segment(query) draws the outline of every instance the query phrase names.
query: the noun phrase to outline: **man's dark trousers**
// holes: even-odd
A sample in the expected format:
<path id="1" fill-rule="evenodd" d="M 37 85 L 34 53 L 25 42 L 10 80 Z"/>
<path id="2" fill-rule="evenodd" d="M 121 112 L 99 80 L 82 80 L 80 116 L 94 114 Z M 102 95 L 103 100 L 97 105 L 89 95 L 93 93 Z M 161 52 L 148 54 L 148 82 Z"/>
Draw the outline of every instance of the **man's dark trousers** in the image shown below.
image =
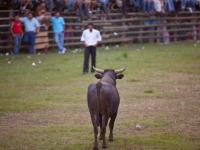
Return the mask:
<path id="1" fill-rule="evenodd" d="M 36 33 L 34 32 L 26 32 L 24 37 L 24 41 L 28 44 L 28 48 L 29 54 L 32 54 L 34 51 L 36 37 Z"/>
<path id="2" fill-rule="evenodd" d="M 96 47 L 94 46 L 89 46 L 85 48 L 84 55 L 84 62 L 83 69 L 83 73 L 88 73 L 89 67 L 89 60 L 91 54 L 91 72 L 94 72 L 93 66 L 96 67 Z"/>

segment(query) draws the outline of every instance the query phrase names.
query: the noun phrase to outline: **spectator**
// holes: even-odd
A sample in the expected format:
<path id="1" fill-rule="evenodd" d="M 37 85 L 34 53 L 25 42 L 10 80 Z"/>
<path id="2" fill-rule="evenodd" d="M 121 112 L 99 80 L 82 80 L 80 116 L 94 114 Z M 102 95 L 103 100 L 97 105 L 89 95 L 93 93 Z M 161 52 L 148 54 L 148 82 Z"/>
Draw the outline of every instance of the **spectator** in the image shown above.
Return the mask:
<path id="1" fill-rule="evenodd" d="M 197 31 L 197 39 L 200 40 L 200 21 L 198 22 Z"/>
<path id="2" fill-rule="evenodd" d="M 143 7 L 143 11 L 146 12 L 150 12 L 154 11 L 154 4 L 153 0 L 144 0 Z"/>
<path id="3" fill-rule="evenodd" d="M 115 2 L 117 6 L 117 7 L 122 8 L 122 4 L 123 6 L 122 1 L 123 0 L 115 0 Z"/>
<path id="4" fill-rule="evenodd" d="M 117 6 L 117 7 L 121 8 L 123 14 L 126 14 L 128 5 L 128 2 L 129 4 L 128 0 L 115 0 L 115 2 Z"/>
<path id="5" fill-rule="evenodd" d="M 122 13 L 125 14 L 127 13 L 128 5 L 129 1 L 127 0 L 122 0 Z"/>
<path id="6" fill-rule="evenodd" d="M 40 33 L 37 34 L 36 39 L 36 43 L 40 43 L 38 44 L 37 44 L 35 48 L 39 50 L 39 49 L 43 49 L 46 53 L 47 52 L 49 45 L 49 41 L 48 30 L 49 28 L 51 15 L 47 12 L 45 14 L 45 11 L 41 11 L 40 14 L 40 16 L 37 16 L 37 18 L 40 24 Z"/>
<path id="7" fill-rule="evenodd" d="M 46 11 L 46 4 L 43 2 L 39 4 L 36 9 L 36 14 L 39 16 L 45 13 L 46 13 L 47 9 Z"/>
<path id="8" fill-rule="evenodd" d="M 196 9 L 199 10 L 200 10 L 200 0 L 197 0 L 196 5 Z"/>
<path id="9" fill-rule="evenodd" d="M 54 6 L 54 1 L 52 0 L 47 0 L 45 1 L 48 11 L 52 12 L 51 11 L 53 10 Z"/>
<path id="10" fill-rule="evenodd" d="M 77 15 L 81 17 L 81 19 L 88 19 L 89 17 L 89 12 L 88 1 L 86 4 L 86 0 L 76 0 Z"/>
<path id="11" fill-rule="evenodd" d="M 64 31 L 65 23 L 64 18 L 60 16 L 60 12 L 57 11 L 55 14 L 55 16 L 53 16 L 51 20 L 52 22 L 53 29 L 55 41 L 58 48 L 58 53 L 60 54 L 64 54 L 66 50 L 64 47 Z"/>
<path id="12" fill-rule="evenodd" d="M 97 0 L 97 2 L 96 0 L 97 4 L 99 4 L 101 12 L 102 10 L 104 14 L 108 15 L 109 9 L 108 5 L 109 1 L 110 0 Z"/>
<path id="13" fill-rule="evenodd" d="M 20 19 L 23 23 L 25 27 L 25 30 L 24 41 L 27 43 L 28 47 L 29 54 L 32 54 L 34 51 L 35 43 L 36 35 L 39 31 L 40 24 L 39 24 L 38 20 L 34 17 L 33 16 L 33 15 L 30 11 L 27 16 L 27 17 L 20 18 Z"/>
<path id="14" fill-rule="evenodd" d="M 22 24 L 18 15 L 16 15 L 14 20 L 11 24 L 11 32 L 14 39 L 14 51 L 13 49 L 14 54 L 18 54 L 20 49 L 21 43 L 22 38 L 23 34 Z"/>
<path id="15" fill-rule="evenodd" d="M 22 13 L 25 13 L 26 11 L 26 9 L 30 9 L 34 7 L 33 6 L 31 2 L 31 0 L 21 0 L 21 5 L 20 9 Z"/>
<path id="16" fill-rule="evenodd" d="M 161 0 L 154 0 L 154 7 L 156 12 L 161 13 L 162 11 L 162 7 Z"/>
<path id="17" fill-rule="evenodd" d="M 55 8 L 57 11 L 61 11 L 60 12 L 64 10 L 65 6 L 65 1 L 63 0 L 54 0 Z"/>
<path id="18" fill-rule="evenodd" d="M 12 3 L 14 9 L 19 9 L 21 5 L 21 0 L 13 0 Z M 0 5 L 2 5 L 1 2 Z"/>
<path id="19" fill-rule="evenodd" d="M 84 30 L 82 34 L 81 41 L 84 42 L 85 49 L 84 53 L 84 57 L 83 74 L 84 74 L 88 73 L 89 63 L 89 56 L 91 55 L 92 59 L 91 57 L 91 72 L 94 72 L 93 65 L 95 68 L 96 64 L 96 48 L 98 44 L 102 39 L 102 38 L 99 31 L 93 28 L 93 24 L 91 23 L 88 24 L 88 29 Z"/>
<path id="20" fill-rule="evenodd" d="M 191 10 L 193 11 L 197 10 L 196 9 L 197 0 L 190 0 L 189 3 L 189 8 L 193 9 Z"/>
<path id="21" fill-rule="evenodd" d="M 166 0 L 164 1 L 165 5 L 165 10 L 168 12 L 175 12 L 175 9 L 174 0 Z"/>
<path id="22" fill-rule="evenodd" d="M 132 11 L 133 10 L 135 12 L 137 12 L 141 10 L 141 7 L 142 3 L 141 5 L 142 0 L 131 0 Z"/>
<path id="23" fill-rule="evenodd" d="M 177 12 L 181 10 L 181 0 L 176 0 L 174 1 L 176 13 Z"/>
<path id="24" fill-rule="evenodd" d="M 162 23 L 161 30 L 164 44 L 166 45 L 170 43 L 170 35 L 167 28 L 166 23 L 167 23 L 166 20 L 162 22 L 165 22 L 163 23 Z"/>
<path id="25" fill-rule="evenodd" d="M 68 12 L 73 12 L 75 8 L 75 2 L 76 4 L 75 0 L 65 0 L 66 5 Z"/>

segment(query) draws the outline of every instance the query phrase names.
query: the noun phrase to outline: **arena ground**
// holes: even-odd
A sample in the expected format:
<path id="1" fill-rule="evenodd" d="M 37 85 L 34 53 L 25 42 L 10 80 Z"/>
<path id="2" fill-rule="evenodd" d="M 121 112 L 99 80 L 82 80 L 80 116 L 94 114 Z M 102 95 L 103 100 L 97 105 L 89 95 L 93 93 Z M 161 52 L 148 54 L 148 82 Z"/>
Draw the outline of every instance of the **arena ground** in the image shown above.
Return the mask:
<path id="1" fill-rule="evenodd" d="M 127 67 L 128 69 L 125 73 L 125 78 L 118 81 L 118 86 L 121 97 L 121 102 L 114 132 L 114 142 L 108 144 L 109 150 L 183 150 L 200 150 L 200 44 L 197 42 L 183 42 L 171 44 L 166 46 L 158 44 L 154 44 L 113 46 L 109 48 L 101 48 L 98 50 L 97 67 L 102 68 L 114 68 Z M 59 55 L 55 53 L 41 54 L 30 56 L 24 54 L 19 56 L 0 56 L 0 149 L 5 150 L 27 150 L 45 150 L 49 149 L 82 150 L 89 150 L 92 148 L 93 136 L 93 132 L 87 107 L 86 96 L 86 92 L 88 84 L 97 81 L 92 74 L 82 75 L 82 71 L 83 53 L 76 50 L 64 55 Z"/>

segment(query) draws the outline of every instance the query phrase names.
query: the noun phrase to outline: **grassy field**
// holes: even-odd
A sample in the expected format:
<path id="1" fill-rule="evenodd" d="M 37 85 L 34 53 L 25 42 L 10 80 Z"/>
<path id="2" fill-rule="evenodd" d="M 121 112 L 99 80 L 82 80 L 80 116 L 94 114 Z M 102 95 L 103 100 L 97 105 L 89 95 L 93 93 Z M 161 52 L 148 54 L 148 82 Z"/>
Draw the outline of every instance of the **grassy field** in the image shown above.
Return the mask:
<path id="1" fill-rule="evenodd" d="M 97 61 L 97 67 L 104 68 L 117 68 L 126 67 L 129 69 L 125 73 L 125 78 L 118 81 L 118 87 L 121 98 L 121 102 L 114 130 L 114 143 L 108 143 L 108 149 L 113 150 L 200 150 L 200 45 L 190 42 L 176 43 L 165 46 L 157 44 L 131 45 L 126 45 L 118 47 L 112 47 L 108 50 L 99 47 Z M 0 56 L 0 149 L 5 150 L 61 150 L 88 150 L 92 149 L 93 137 L 93 132 L 88 111 L 86 99 L 86 92 L 88 84 L 97 81 L 92 74 L 82 75 L 83 52 L 75 53 L 70 52 L 64 55 L 59 55 L 55 53 L 43 54 L 30 56 L 26 55 L 14 56 Z M 31 66 L 34 61 L 37 66 Z M 137 130 L 136 125 L 142 126 Z"/>

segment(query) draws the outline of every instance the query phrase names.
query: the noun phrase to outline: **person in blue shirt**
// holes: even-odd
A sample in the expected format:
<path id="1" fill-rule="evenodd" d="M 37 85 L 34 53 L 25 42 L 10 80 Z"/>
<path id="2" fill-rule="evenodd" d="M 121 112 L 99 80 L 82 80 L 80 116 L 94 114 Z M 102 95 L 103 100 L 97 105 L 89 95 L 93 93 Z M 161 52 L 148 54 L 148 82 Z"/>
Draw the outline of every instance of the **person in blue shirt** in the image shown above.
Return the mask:
<path id="1" fill-rule="evenodd" d="M 64 54 L 66 50 L 64 46 L 64 31 L 65 23 L 64 18 L 60 16 L 60 12 L 56 12 L 55 14 L 56 15 L 52 17 L 51 20 L 54 34 L 54 38 L 58 49 L 58 53 L 60 54 Z"/>
<path id="2" fill-rule="evenodd" d="M 24 41 L 27 43 L 28 47 L 29 54 L 33 54 L 35 45 L 36 34 L 39 32 L 40 25 L 38 21 L 34 16 L 33 18 L 33 15 L 30 11 L 27 15 L 27 17 L 20 18 L 20 21 L 24 24 L 25 30 Z"/>

